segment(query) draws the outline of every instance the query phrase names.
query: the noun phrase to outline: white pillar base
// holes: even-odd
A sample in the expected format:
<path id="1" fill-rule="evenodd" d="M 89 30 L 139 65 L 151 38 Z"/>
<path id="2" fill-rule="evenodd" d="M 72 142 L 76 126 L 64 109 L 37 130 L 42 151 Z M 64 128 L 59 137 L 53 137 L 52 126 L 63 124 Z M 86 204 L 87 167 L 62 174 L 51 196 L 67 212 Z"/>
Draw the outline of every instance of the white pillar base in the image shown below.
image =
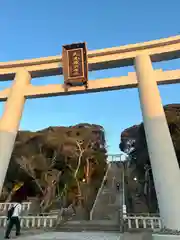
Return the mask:
<path id="1" fill-rule="evenodd" d="M 179 188 L 180 180 L 180 171 L 170 134 L 161 100 L 156 81 L 150 58 L 148 55 L 140 55 L 135 58 L 135 65 L 136 71 L 139 87 L 139 94 L 141 105 L 144 124 L 149 155 L 152 168 L 153 175 L 161 218 L 164 226 L 170 229 L 180 230 L 180 186 Z"/>

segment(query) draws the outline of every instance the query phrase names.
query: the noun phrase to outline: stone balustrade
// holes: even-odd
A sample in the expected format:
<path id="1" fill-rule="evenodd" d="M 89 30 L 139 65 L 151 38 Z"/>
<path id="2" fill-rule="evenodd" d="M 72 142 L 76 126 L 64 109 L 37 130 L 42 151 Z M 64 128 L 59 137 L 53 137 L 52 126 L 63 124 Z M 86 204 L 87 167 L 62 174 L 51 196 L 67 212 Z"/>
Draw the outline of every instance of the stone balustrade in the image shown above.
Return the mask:
<path id="1" fill-rule="evenodd" d="M 53 215 L 49 216 L 22 216 L 21 219 L 21 227 L 24 228 L 30 229 L 34 228 L 36 229 L 41 228 L 51 228 L 55 227 L 58 219 L 58 216 L 56 215 Z M 5 228 L 7 224 L 7 217 L 5 216 L 0 216 L 0 227 L 1 227 Z"/>
<path id="2" fill-rule="evenodd" d="M 8 203 L 4 202 L 1 202 L 0 205 L 0 212 L 5 212 L 9 210 L 15 203 L 13 202 L 6 202 Z M 31 202 L 23 202 L 22 205 L 22 211 L 29 211 L 31 206 Z"/>
<path id="3" fill-rule="evenodd" d="M 126 228 L 127 226 L 128 230 L 137 230 L 146 229 L 154 231 L 163 229 L 162 228 L 162 223 L 160 217 L 155 217 L 145 216 L 147 217 L 141 216 L 124 216 L 124 223 Z"/>

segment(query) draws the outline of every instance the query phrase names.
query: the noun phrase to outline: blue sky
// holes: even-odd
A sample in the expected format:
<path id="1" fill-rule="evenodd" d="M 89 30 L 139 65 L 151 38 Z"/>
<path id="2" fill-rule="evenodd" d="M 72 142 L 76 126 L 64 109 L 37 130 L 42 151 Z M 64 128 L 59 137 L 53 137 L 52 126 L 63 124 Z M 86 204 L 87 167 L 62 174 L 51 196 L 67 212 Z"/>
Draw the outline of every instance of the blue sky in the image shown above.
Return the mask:
<path id="1" fill-rule="evenodd" d="M 81 41 L 86 41 L 88 45 L 88 49 L 96 49 L 122 45 L 172 36 L 179 34 L 180 30 L 179 24 L 180 20 L 179 10 L 180 8 L 180 0 L 175 0 L 171 1 L 157 0 L 146 1 L 142 0 L 113 0 L 109 1 L 97 0 L 76 1 L 72 0 L 33 0 L 29 1 L 17 0 L 0 0 L 0 61 L 6 61 L 56 55 L 61 54 L 61 45 Z M 119 153 L 119 144 L 121 131 L 126 128 L 142 121 L 137 89 L 118 91 L 70 96 L 31 100 L 26 102 L 23 116 L 20 127 L 22 129 L 36 130 L 50 126 L 70 125 L 82 122 L 88 122 L 102 125 L 105 129 L 109 153 Z M 160 87 L 163 104 L 176 103 L 180 103 L 180 84 L 175 85 L 168 85 Z M 133 67 L 127 67 L 127 68 L 108 70 L 90 73 L 89 78 L 92 79 L 103 77 L 107 77 L 125 75 L 130 71 L 134 71 Z M 32 84 L 39 85 L 53 83 L 62 83 L 63 80 L 61 76 L 58 76 L 41 79 L 33 79 Z M 171 69 L 175 69 L 180 68 L 180 60 L 173 60 L 173 61 L 154 64 L 154 68 Z M 0 82 L 0 89 L 10 86 L 11 82 Z M 3 102 L 0 106 L 1 115 L 3 111 Z"/>

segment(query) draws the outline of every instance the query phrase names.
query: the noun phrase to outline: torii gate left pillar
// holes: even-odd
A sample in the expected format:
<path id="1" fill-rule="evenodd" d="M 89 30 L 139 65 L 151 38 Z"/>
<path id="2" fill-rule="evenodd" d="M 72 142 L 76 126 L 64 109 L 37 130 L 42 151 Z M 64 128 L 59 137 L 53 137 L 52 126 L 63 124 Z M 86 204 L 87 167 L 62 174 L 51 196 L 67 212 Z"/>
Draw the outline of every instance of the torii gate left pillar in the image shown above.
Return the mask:
<path id="1" fill-rule="evenodd" d="M 8 98 L 5 104 L 4 111 L 1 119 L 0 120 L 0 193 L 1 193 L 8 168 L 12 153 L 13 150 L 16 137 L 18 131 L 21 118 L 24 106 L 25 100 L 24 94 L 25 94 L 26 89 L 30 82 L 31 78 L 29 72 L 22 68 L 17 72 L 11 88 L 10 91 Z"/>

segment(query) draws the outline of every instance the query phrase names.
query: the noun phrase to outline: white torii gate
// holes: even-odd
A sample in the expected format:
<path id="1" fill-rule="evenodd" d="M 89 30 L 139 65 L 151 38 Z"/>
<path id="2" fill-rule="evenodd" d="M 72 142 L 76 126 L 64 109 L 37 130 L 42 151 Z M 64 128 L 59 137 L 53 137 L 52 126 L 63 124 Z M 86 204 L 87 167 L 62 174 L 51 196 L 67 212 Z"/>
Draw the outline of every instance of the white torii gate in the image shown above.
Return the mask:
<path id="1" fill-rule="evenodd" d="M 166 119 L 157 85 L 158 84 L 167 84 L 180 82 L 180 70 L 167 71 L 157 70 L 153 70 L 152 62 L 180 58 L 180 36 L 170 37 L 170 38 L 112 48 L 93 51 L 88 52 L 89 71 L 134 65 L 135 67 L 135 73 L 129 73 L 128 76 L 115 77 L 97 80 L 89 81 L 87 90 L 83 87 L 72 87 L 66 92 L 62 84 L 54 84 L 43 86 L 35 86 L 31 85 L 31 78 L 49 76 L 62 74 L 61 64 L 62 60 L 61 56 L 43 58 L 10 62 L 4 63 L 0 63 L 0 80 L 13 80 L 12 87 L 4 90 L 0 91 L 0 100 L 3 101 L 7 100 L 0 123 L 0 190 L 1 192 L 6 174 L 13 149 L 15 140 L 19 127 L 25 101 L 26 98 L 33 98 L 72 94 L 96 92 L 128 88 L 138 87 L 146 137 L 153 175 L 162 222 L 166 228 L 180 230 L 180 171 Z"/>

